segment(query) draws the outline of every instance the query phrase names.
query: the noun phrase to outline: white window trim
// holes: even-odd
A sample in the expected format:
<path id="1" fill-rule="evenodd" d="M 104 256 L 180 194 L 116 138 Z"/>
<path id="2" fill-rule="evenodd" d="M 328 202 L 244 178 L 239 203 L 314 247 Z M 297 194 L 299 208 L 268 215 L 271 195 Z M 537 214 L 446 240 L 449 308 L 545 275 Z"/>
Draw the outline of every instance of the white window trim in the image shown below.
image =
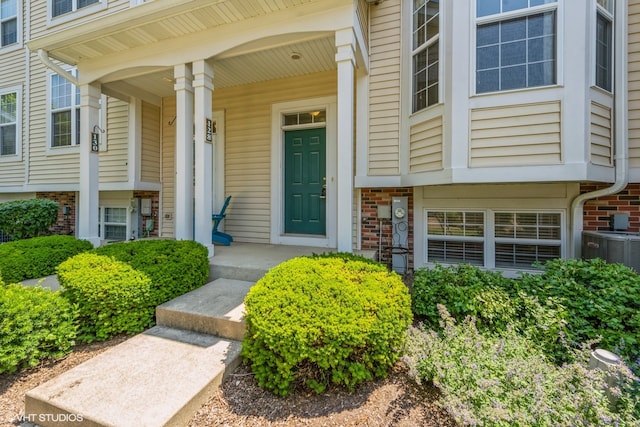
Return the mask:
<path id="1" fill-rule="evenodd" d="M 52 92 L 51 82 L 52 76 L 58 74 L 52 71 L 47 71 L 47 83 L 46 87 L 47 93 L 46 97 L 47 101 L 46 128 L 46 155 L 52 155 L 74 153 L 79 151 L 80 141 L 75 141 L 75 132 L 72 133 L 72 145 L 55 147 L 52 146 L 52 137 L 53 135 L 51 131 L 52 121 L 52 115 L 51 102 Z M 73 75 L 77 75 L 77 70 L 72 67 L 61 67 L 64 69 L 72 73 Z M 72 105 L 72 110 L 75 108 L 80 108 L 80 105 Z M 72 87 L 72 91 L 78 88 L 71 83 Z M 75 94 L 72 94 L 72 99 L 75 103 Z M 76 120 L 80 120 L 79 116 Z"/>
<path id="2" fill-rule="evenodd" d="M 4 46 L 0 46 L 0 53 L 8 53 L 19 49 L 23 47 L 23 4 L 22 0 L 16 0 L 17 4 L 17 17 L 16 15 L 17 23 L 17 38 L 16 42 L 10 45 Z"/>
<path id="3" fill-rule="evenodd" d="M 130 0 L 130 7 L 132 7 L 139 6 L 139 5 L 153 1 L 154 0 Z"/>
<path id="4" fill-rule="evenodd" d="M 615 63 L 614 59 L 615 45 L 615 1 L 614 4 L 614 13 L 610 12 L 605 8 L 598 4 L 598 0 L 592 0 L 593 4 L 591 16 L 591 20 L 593 27 L 590 43 L 592 57 L 591 64 L 591 71 L 590 80 L 591 86 L 595 89 L 600 90 L 608 94 L 613 94 L 615 83 Z M 596 80 L 596 63 L 597 57 L 596 52 L 597 20 L 599 12 L 600 13 L 611 21 L 612 26 L 611 45 L 612 48 L 610 53 L 611 73 L 611 90 L 608 90 L 597 85 Z"/>
<path id="5" fill-rule="evenodd" d="M 53 8 L 51 0 L 47 0 L 47 26 L 54 26 L 66 23 L 76 19 L 84 17 L 106 9 L 108 5 L 108 0 L 100 0 L 96 3 L 79 9 L 77 8 L 73 9 L 72 11 L 62 15 L 54 17 L 52 11 Z M 77 0 L 73 0 L 74 4 L 77 4 Z"/>
<path id="6" fill-rule="evenodd" d="M 105 226 L 110 224 L 119 225 L 126 225 L 125 230 L 125 237 L 124 242 L 129 238 L 126 236 L 132 236 L 132 223 L 131 218 L 132 214 L 130 205 L 124 205 L 117 203 L 107 203 L 109 202 L 99 205 L 99 235 L 102 242 L 106 241 L 105 236 Z M 120 223 L 105 223 L 105 208 L 118 209 L 125 209 L 126 213 L 126 224 Z"/>
<path id="7" fill-rule="evenodd" d="M 422 215 L 424 240 L 423 259 L 424 265 L 429 267 L 436 264 L 428 260 L 428 243 L 429 239 L 427 222 L 428 218 L 428 212 L 436 211 L 441 212 L 447 211 L 454 212 L 480 212 L 484 213 L 484 224 L 485 236 L 483 237 L 484 245 L 484 265 L 479 267 L 483 269 L 502 271 L 515 275 L 520 271 L 537 271 L 537 269 L 496 267 L 495 258 L 495 250 L 496 240 L 502 240 L 503 238 L 495 238 L 495 213 L 538 213 L 560 214 L 560 239 L 558 243 L 560 244 L 560 257 L 566 257 L 567 246 L 566 229 L 566 211 L 562 209 L 516 209 L 468 208 L 424 207 Z M 459 241 L 472 241 L 472 239 L 461 237 Z M 523 239 L 519 241 L 525 243 L 532 241 Z M 538 239 L 532 244 L 538 244 Z M 448 265 L 444 263 L 439 264 Z"/>
<path id="8" fill-rule="evenodd" d="M 22 133 L 22 115 L 23 111 L 22 98 L 22 90 L 21 86 L 11 86 L 13 87 L 0 88 L 0 94 L 2 95 L 10 93 L 16 93 L 16 154 L 0 156 L 0 163 L 22 161 L 22 146 L 23 142 Z"/>
<path id="9" fill-rule="evenodd" d="M 564 19 L 564 13 L 563 0 L 557 0 L 556 3 L 545 4 L 528 8 L 482 17 L 476 17 L 477 2 L 482 0 L 474 0 L 472 6 L 469 11 L 471 17 L 472 27 L 470 45 L 470 76 L 469 83 L 471 96 L 493 96 L 517 92 L 537 90 L 549 88 L 554 88 L 563 85 Z M 547 12 L 556 10 L 556 83 L 551 85 L 520 88 L 477 93 L 476 72 L 477 55 L 477 29 L 479 25 L 495 22 Z"/>

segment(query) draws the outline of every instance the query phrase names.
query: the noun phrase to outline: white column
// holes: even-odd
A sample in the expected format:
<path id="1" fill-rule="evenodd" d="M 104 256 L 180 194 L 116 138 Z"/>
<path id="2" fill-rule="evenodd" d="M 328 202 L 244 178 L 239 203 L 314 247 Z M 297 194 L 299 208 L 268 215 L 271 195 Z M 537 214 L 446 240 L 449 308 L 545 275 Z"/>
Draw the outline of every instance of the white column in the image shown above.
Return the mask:
<path id="1" fill-rule="evenodd" d="M 193 82 L 195 106 L 195 234 L 195 240 L 207 247 L 209 252 L 209 258 L 215 254 L 212 242 L 212 213 L 213 191 L 213 135 L 207 131 L 207 120 L 212 126 L 212 102 L 213 80 L 213 69 L 204 59 L 193 62 Z M 206 137 L 210 136 L 209 142 Z"/>
<path id="2" fill-rule="evenodd" d="M 92 151 L 92 134 L 95 126 L 99 125 L 101 89 L 99 85 L 85 84 L 80 86 L 80 171 L 78 235 L 80 239 L 89 241 L 96 247 L 100 246 L 99 227 L 99 156 L 97 151 Z M 97 127 L 95 131 L 100 139 L 106 137 Z"/>
<path id="3" fill-rule="evenodd" d="M 351 28 L 336 31 L 335 37 L 337 52 L 336 56 L 337 68 L 337 172 L 337 251 L 349 252 L 353 251 L 352 237 L 353 233 L 352 225 L 353 219 L 353 188 L 354 166 L 354 98 L 355 36 Z"/>
<path id="4" fill-rule="evenodd" d="M 194 123 L 193 116 L 193 96 L 191 67 L 188 63 L 174 66 L 176 101 L 176 185 L 175 192 L 176 196 L 175 217 L 175 239 L 180 240 L 191 240 L 193 236 L 193 127 Z"/>

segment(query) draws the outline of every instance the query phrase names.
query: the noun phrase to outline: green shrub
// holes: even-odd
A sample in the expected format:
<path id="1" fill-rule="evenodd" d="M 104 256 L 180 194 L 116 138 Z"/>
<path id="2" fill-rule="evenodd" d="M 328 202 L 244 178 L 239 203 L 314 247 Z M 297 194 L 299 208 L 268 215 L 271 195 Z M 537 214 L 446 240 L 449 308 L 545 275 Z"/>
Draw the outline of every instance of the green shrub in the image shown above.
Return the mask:
<path id="1" fill-rule="evenodd" d="M 71 304 L 57 293 L 40 287 L 27 287 L 17 284 L 11 284 L 4 286 L 0 286 L 0 374 L 14 371 L 23 368 L 36 366 L 43 359 L 60 357 L 70 352 L 76 336 L 76 328 L 74 322 L 74 310 Z"/>
<path id="2" fill-rule="evenodd" d="M 475 316 L 478 329 L 488 333 L 499 333 L 505 331 L 508 325 L 512 326 L 521 334 L 531 339 L 549 354 L 560 355 L 567 352 L 562 340 L 567 320 L 567 313 L 555 298 L 531 296 L 515 287 L 514 280 L 503 277 L 500 272 L 484 271 L 474 266 L 462 264 L 448 267 L 437 265 L 432 269 L 421 269 L 415 272 L 412 293 L 412 306 L 415 314 L 420 317 L 428 327 L 438 329 L 440 322 L 440 315 L 436 306 L 441 303 L 456 320 L 461 321 L 468 316 Z"/>
<path id="3" fill-rule="evenodd" d="M 58 279 L 63 289 L 61 294 L 77 307 L 78 315 L 79 339 L 88 342 L 99 340 L 105 340 L 121 333 L 132 334 L 140 332 L 153 323 L 154 306 L 149 303 L 151 282 L 144 273 L 137 271 L 127 264 L 108 257 L 86 252 L 71 258 L 58 266 Z"/>
<path id="4" fill-rule="evenodd" d="M 567 335 L 570 342 L 579 343 L 601 338 L 598 346 L 612 351 L 623 356 L 627 363 L 631 363 L 640 357 L 640 276 L 631 269 L 620 264 L 609 264 L 600 259 L 586 260 L 558 260 L 546 262 L 542 275 L 525 274 L 516 284 L 517 288 L 540 299 L 555 298 L 566 308 L 568 315 Z"/>
<path id="5" fill-rule="evenodd" d="M 150 304 L 156 306 L 193 290 L 205 284 L 209 274 L 209 268 L 208 251 L 204 246 L 196 242 L 187 240 L 138 240 L 138 241 L 114 243 L 96 249 L 95 253 L 102 255 L 113 257 L 118 260 L 129 264 L 137 270 L 145 273 L 152 280 L 151 289 Z"/>
<path id="6" fill-rule="evenodd" d="M 371 264 L 378 265 L 384 265 L 384 264 L 369 258 L 359 255 L 353 253 L 345 252 L 327 252 L 329 253 L 314 254 L 310 257 L 315 258 L 336 258 L 341 259 L 347 261 L 358 261 Z"/>
<path id="7" fill-rule="evenodd" d="M 0 230 L 14 239 L 24 239 L 47 234 L 49 229 L 57 220 L 59 204 L 53 201 L 46 199 L 30 199 L 26 200 L 22 200 L 0 203 Z"/>
<path id="8" fill-rule="evenodd" d="M 6 283 L 16 283 L 27 279 L 38 278 L 55 274 L 57 265 L 74 255 L 93 249 L 91 242 L 76 239 L 72 236 L 60 235 L 52 235 L 10 242 L 0 245 L 0 275 Z"/>
<path id="9" fill-rule="evenodd" d="M 406 329 L 411 320 L 410 299 L 407 289 L 398 275 L 390 272 L 382 265 L 331 257 L 302 257 L 287 261 L 269 271 L 250 291 L 245 300 L 247 330 L 241 354 L 250 365 L 260 385 L 279 395 L 287 395 L 295 384 L 302 383 L 319 393 L 331 383 L 353 388 L 365 380 L 385 376 L 388 370 L 397 360 Z"/>
<path id="10" fill-rule="evenodd" d="M 442 332 L 411 327 L 408 335 L 405 360 L 410 369 L 410 373 L 419 382 L 431 382 L 443 393 L 440 402 L 461 425 L 510 426 L 588 426 L 604 425 L 637 426 L 639 421 L 640 396 L 638 384 L 627 368 L 619 370 L 622 386 L 610 390 L 611 394 L 619 397 L 612 408 L 607 396 L 606 375 L 602 370 L 589 371 L 586 367 L 588 352 L 582 354 L 581 362 L 559 367 L 548 361 L 535 345 L 515 332 L 512 328 L 507 328 L 501 336 L 486 336 L 477 331 L 474 318 L 468 318 L 458 325 L 440 305 L 443 321 Z"/>

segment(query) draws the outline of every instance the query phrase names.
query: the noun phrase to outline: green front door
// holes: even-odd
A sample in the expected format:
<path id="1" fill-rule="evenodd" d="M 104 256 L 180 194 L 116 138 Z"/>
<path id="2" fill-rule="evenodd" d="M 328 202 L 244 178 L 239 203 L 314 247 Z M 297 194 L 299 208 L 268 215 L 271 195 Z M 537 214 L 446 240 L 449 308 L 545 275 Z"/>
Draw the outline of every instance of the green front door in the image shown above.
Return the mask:
<path id="1" fill-rule="evenodd" d="M 285 131 L 285 199 L 284 203 L 285 221 L 285 233 L 300 234 L 326 235 L 326 182 L 325 178 L 326 160 L 326 133 L 325 128 L 310 129 L 289 131 Z"/>

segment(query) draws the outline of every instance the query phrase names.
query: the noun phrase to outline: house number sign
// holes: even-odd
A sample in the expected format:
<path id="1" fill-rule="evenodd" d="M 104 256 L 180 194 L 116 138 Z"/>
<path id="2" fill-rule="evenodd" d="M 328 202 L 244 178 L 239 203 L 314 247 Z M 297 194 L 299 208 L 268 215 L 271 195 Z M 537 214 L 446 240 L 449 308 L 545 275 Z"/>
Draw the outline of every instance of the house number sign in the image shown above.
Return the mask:
<path id="1" fill-rule="evenodd" d="M 99 152 L 99 134 L 95 132 L 92 132 L 91 135 L 91 151 L 94 152 Z"/>
<path id="2" fill-rule="evenodd" d="M 212 143 L 213 141 L 214 128 L 214 124 L 212 120 L 210 119 L 206 119 L 206 127 L 205 125 L 206 133 L 206 139 L 205 137 L 206 142 Z"/>

